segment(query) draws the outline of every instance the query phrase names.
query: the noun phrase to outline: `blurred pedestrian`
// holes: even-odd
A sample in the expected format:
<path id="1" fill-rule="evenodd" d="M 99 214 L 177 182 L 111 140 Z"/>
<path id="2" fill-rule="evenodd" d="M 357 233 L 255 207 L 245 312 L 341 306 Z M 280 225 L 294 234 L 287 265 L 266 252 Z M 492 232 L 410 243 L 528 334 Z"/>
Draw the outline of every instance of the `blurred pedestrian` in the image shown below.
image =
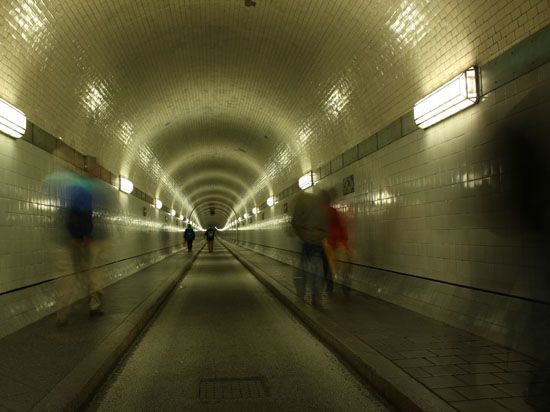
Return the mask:
<path id="1" fill-rule="evenodd" d="M 62 183 L 67 202 L 66 208 L 62 210 L 63 218 L 63 229 L 59 231 L 71 260 L 71 273 L 61 276 L 58 283 L 59 287 L 58 309 L 56 321 L 59 326 L 66 325 L 72 304 L 79 294 L 80 285 L 84 284 L 88 297 L 89 315 L 93 317 L 103 315 L 101 296 L 102 292 L 102 283 L 98 271 L 94 270 L 95 263 L 99 250 L 98 242 L 94 238 L 94 204 L 99 202 L 98 196 L 99 192 L 96 182 L 92 179 L 68 172 L 61 172 L 61 174 L 50 179 L 55 180 L 62 176 Z"/>
<path id="2" fill-rule="evenodd" d="M 216 230 L 215 229 L 212 225 L 210 225 L 205 232 L 205 237 L 207 241 L 209 254 L 210 253 L 213 252 L 213 248 L 215 235 Z"/>
<path id="3" fill-rule="evenodd" d="M 351 277 L 348 272 L 345 272 L 344 267 L 341 262 L 344 259 L 350 260 L 352 254 L 352 250 L 349 243 L 348 232 L 344 216 L 334 207 L 330 206 L 330 196 L 329 192 L 322 193 L 326 198 L 329 226 L 326 238 L 322 241 L 327 260 L 329 272 L 325 278 L 327 282 L 327 291 L 333 291 L 335 281 L 341 284 L 345 294 L 348 294 L 351 287 Z"/>
<path id="4" fill-rule="evenodd" d="M 188 251 L 189 253 L 192 252 L 192 248 L 193 242 L 195 238 L 195 233 L 190 223 L 188 225 L 183 235 L 184 241 L 186 242 Z"/>
<path id="5" fill-rule="evenodd" d="M 510 287 L 525 285 L 531 290 L 526 289 L 527 296 L 539 302 L 533 302 L 521 313 L 521 318 L 515 313 L 510 322 L 510 330 L 520 331 L 518 323 L 524 320 L 522 341 L 530 354 L 534 357 L 535 370 L 531 371 L 531 379 L 525 395 L 526 402 L 537 411 L 550 411 L 550 305 L 550 276 L 550 210 L 548 206 L 550 199 L 550 167 L 548 161 L 550 154 L 550 141 L 547 136 L 550 124 L 546 105 L 540 102 L 547 101 L 550 94 L 550 85 L 544 83 L 529 93 L 512 108 L 508 121 L 498 130 L 496 151 L 500 160 L 501 180 L 504 196 L 495 207 L 498 212 L 512 211 L 505 227 L 508 231 L 523 239 L 525 250 L 533 250 L 521 275 Z M 514 342 L 517 338 L 516 331 L 508 338 Z"/>
<path id="6" fill-rule="evenodd" d="M 325 277 L 328 273 L 328 263 L 323 248 L 322 242 L 326 237 L 328 229 L 328 217 L 326 196 L 321 196 L 317 194 L 302 192 L 296 198 L 292 217 L 291 225 L 295 233 L 301 241 L 301 251 L 299 267 L 294 276 L 294 282 L 297 294 L 301 299 L 305 299 L 306 287 L 308 282 L 310 284 L 312 305 L 317 306 L 321 306 L 320 293 L 320 288 L 322 281 L 319 271 L 318 263 L 320 263 Z"/>

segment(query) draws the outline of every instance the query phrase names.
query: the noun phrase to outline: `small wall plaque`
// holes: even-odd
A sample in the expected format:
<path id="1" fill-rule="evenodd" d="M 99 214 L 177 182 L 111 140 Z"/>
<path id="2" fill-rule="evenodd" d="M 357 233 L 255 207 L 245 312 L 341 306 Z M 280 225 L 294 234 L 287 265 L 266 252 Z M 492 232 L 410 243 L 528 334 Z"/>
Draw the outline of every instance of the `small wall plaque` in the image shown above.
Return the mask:
<path id="1" fill-rule="evenodd" d="M 343 193 L 344 195 L 355 192 L 354 191 L 354 175 L 352 175 L 345 177 L 343 180 Z"/>

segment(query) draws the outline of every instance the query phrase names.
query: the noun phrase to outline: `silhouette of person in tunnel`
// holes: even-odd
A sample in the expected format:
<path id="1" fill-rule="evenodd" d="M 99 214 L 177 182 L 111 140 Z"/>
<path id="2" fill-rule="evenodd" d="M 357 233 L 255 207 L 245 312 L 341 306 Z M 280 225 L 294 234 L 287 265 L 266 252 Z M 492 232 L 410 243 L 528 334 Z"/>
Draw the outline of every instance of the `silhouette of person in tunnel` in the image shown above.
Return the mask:
<path id="1" fill-rule="evenodd" d="M 186 244 L 189 253 L 192 252 L 192 248 L 193 242 L 195 238 L 195 233 L 193 229 L 191 224 L 188 224 L 186 229 L 184 232 L 183 237 Z"/>
<path id="2" fill-rule="evenodd" d="M 100 202 L 101 190 L 94 179 L 78 175 L 71 172 L 61 172 L 56 175 L 50 176 L 50 181 L 54 181 L 55 185 L 62 186 L 66 201 L 66 206 L 61 212 L 63 216 L 59 235 L 69 256 L 70 266 L 64 269 L 70 271 L 60 277 L 59 281 L 56 323 L 59 327 L 66 325 L 72 304 L 78 294 L 83 283 L 88 297 L 89 315 L 93 317 L 103 315 L 101 295 L 102 295 L 102 283 L 99 272 L 93 268 L 99 251 L 99 240 L 95 238 L 96 230 L 94 226 L 94 210 Z"/>
<path id="3" fill-rule="evenodd" d="M 328 212 L 328 197 L 324 194 L 300 192 L 295 201 L 291 222 L 294 232 L 301 241 L 301 252 L 299 266 L 298 270 L 294 274 L 294 283 L 298 297 L 305 300 L 306 288 L 309 282 L 311 290 L 311 302 L 313 306 L 321 306 L 320 291 L 323 279 L 320 275 L 319 262 L 324 276 L 329 276 L 328 264 L 323 247 L 323 241 L 326 237 L 329 225 Z"/>
<path id="4" fill-rule="evenodd" d="M 550 410 L 550 253 L 550 210 L 548 206 L 550 199 L 550 167 L 549 163 L 550 153 L 549 127 L 547 105 L 537 104 L 550 94 L 550 86 L 546 85 L 531 92 L 511 110 L 510 119 L 498 130 L 497 138 L 502 174 L 502 183 L 505 207 L 512 212 L 512 219 L 509 223 L 513 232 L 525 239 L 525 248 L 530 247 L 535 253 L 530 254 L 530 261 L 525 263 L 527 270 L 522 276 L 528 277 L 529 297 L 537 300 L 529 304 L 530 312 L 521 314 L 525 324 L 520 326 L 514 317 L 510 330 L 521 327 L 524 332 L 522 338 L 525 342 L 531 355 L 535 357 L 537 366 L 532 376 L 526 396 L 527 402 L 538 411 Z M 515 279 L 517 284 L 525 284 L 525 279 Z"/>
<path id="5" fill-rule="evenodd" d="M 216 229 L 211 225 L 210 225 L 205 232 L 205 237 L 207 241 L 209 253 L 213 252 L 214 242 L 216 231 Z"/>
<path id="6" fill-rule="evenodd" d="M 323 247 L 326 255 L 328 271 L 325 275 L 326 285 L 329 292 L 333 291 L 335 279 L 340 283 L 345 294 L 348 295 L 351 288 L 351 278 L 349 274 L 341 263 L 342 259 L 350 259 L 352 254 L 352 250 L 350 246 L 347 227 L 344 216 L 335 208 L 330 205 L 331 200 L 333 196 L 331 191 L 322 190 L 320 195 L 325 197 L 325 201 L 327 205 L 328 221 L 329 222 L 327 235 L 323 242 Z"/>

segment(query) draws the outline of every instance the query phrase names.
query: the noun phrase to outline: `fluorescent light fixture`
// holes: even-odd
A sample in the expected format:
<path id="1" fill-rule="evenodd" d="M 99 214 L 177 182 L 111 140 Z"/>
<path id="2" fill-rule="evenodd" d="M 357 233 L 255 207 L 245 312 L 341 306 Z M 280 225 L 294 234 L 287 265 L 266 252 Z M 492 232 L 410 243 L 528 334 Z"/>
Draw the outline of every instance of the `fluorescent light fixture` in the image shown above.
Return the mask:
<path id="1" fill-rule="evenodd" d="M 478 71 L 476 67 L 471 67 L 416 103 L 413 110 L 415 123 L 420 127 L 425 129 L 462 110 L 477 103 L 478 99 Z"/>
<path id="2" fill-rule="evenodd" d="M 121 191 L 128 194 L 132 193 L 134 186 L 132 182 L 128 179 L 120 175 L 119 180 L 119 187 L 120 191 Z"/>
<path id="3" fill-rule="evenodd" d="M 154 207 L 157 209 L 161 209 L 163 205 L 162 201 L 159 199 L 155 199 L 154 203 Z"/>
<path id="4" fill-rule="evenodd" d="M 170 214 L 173 218 L 176 214 L 176 211 L 173 209 L 171 209 Z"/>
<path id="5" fill-rule="evenodd" d="M 255 206 L 252 210 L 252 212 L 255 216 L 258 212 L 258 210 Z"/>
<path id="6" fill-rule="evenodd" d="M 270 197 L 266 200 L 266 204 L 270 207 L 272 207 L 275 203 L 275 198 L 276 197 L 272 196 Z"/>
<path id="7" fill-rule="evenodd" d="M 245 218 L 243 219 L 248 219 L 249 216 L 248 213 L 245 212 L 243 216 Z"/>
<path id="8" fill-rule="evenodd" d="M 179 220 L 182 221 L 184 221 L 184 216 L 180 214 L 179 216 Z"/>
<path id="9" fill-rule="evenodd" d="M 302 189 L 306 189 L 312 186 L 313 186 L 313 175 L 311 171 L 299 178 L 298 184 L 301 190 Z"/>
<path id="10" fill-rule="evenodd" d="M 24 135 L 26 128 L 26 117 L 24 113 L 5 101 L 0 98 L 0 132 L 12 137 L 16 138 L 20 138 Z"/>

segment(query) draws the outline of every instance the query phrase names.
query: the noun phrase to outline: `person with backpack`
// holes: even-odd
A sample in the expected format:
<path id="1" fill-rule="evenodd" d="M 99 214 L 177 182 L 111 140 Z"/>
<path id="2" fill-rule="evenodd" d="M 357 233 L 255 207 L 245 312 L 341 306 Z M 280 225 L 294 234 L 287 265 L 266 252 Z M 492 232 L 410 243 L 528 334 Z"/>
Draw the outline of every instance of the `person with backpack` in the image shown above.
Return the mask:
<path id="1" fill-rule="evenodd" d="M 190 223 L 187 227 L 183 234 L 184 242 L 186 242 L 188 251 L 189 253 L 192 252 L 192 248 L 193 242 L 195 238 L 195 233 Z"/>
<path id="2" fill-rule="evenodd" d="M 205 236 L 206 240 L 207 240 L 209 253 L 213 252 L 213 244 L 215 236 L 215 229 L 211 224 L 205 232 Z"/>

